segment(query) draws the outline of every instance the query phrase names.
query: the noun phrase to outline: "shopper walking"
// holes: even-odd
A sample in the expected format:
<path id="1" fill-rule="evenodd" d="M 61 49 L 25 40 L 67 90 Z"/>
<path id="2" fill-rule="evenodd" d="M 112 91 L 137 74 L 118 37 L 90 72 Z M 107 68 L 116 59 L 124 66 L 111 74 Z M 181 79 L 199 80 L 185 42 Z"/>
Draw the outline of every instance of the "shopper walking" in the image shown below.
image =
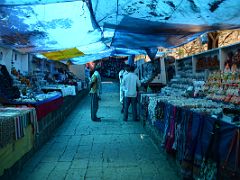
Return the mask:
<path id="1" fill-rule="evenodd" d="M 137 118 L 137 87 L 138 89 L 141 85 L 141 83 L 138 77 L 134 72 L 134 69 L 136 69 L 132 66 L 131 65 L 129 73 L 123 78 L 123 87 L 125 91 L 125 95 L 124 116 L 123 120 L 126 121 L 128 120 L 128 110 L 131 103 L 132 107 L 133 120 L 135 121 L 139 120 Z"/>
<path id="2" fill-rule="evenodd" d="M 99 95 L 98 97 L 99 91 L 99 87 L 100 89 L 99 83 L 101 83 L 99 78 L 100 78 L 100 74 L 98 73 L 97 69 L 94 69 L 94 73 L 92 75 L 90 79 L 90 86 L 91 90 L 90 88 L 91 105 L 91 117 L 92 121 L 101 121 L 101 119 L 97 117 L 97 113 L 99 106 Z"/>
<path id="3" fill-rule="evenodd" d="M 124 94 L 125 92 L 123 84 L 123 79 L 126 74 L 128 74 L 129 69 L 129 65 L 125 65 L 121 71 L 119 73 L 120 90 L 120 102 L 122 105 L 121 113 L 123 113 L 124 109 Z"/>

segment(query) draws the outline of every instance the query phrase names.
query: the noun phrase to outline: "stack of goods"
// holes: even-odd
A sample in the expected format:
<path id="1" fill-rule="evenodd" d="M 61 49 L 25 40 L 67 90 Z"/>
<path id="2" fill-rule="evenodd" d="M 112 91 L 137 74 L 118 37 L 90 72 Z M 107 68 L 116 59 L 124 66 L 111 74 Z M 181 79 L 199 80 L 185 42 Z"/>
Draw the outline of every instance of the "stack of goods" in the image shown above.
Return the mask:
<path id="1" fill-rule="evenodd" d="M 37 119 L 36 112 L 34 108 L 0 108 L 0 148 L 1 148 L 15 140 L 17 140 L 21 138 L 25 135 L 25 128 L 30 124 L 32 124 L 34 131 L 34 133 L 38 133 L 38 124 Z"/>
<path id="2" fill-rule="evenodd" d="M 39 94 L 35 95 L 31 93 L 26 95 L 27 96 L 22 96 L 19 98 L 14 100 L 13 103 L 30 104 L 36 104 L 42 101 L 45 101 L 52 98 L 57 96 L 61 96 L 61 94 L 62 93 L 58 92 L 54 91 L 56 92 L 49 92 L 45 94 Z"/>
<path id="3" fill-rule="evenodd" d="M 185 95 L 188 88 L 191 87 L 192 87 L 193 81 L 192 64 L 192 60 L 190 59 L 182 59 L 184 60 L 180 60 L 176 61 L 176 67 L 177 75 L 173 78 L 171 80 L 167 86 L 161 89 L 161 92 L 166 95 L 177 96 L 181 96 Z"/>
<path id="4" fill-rule="evenodd" d="M 216 54 L 215 56 L 211 57 L 213 56 L 206 57 L 208 56 L 201 57 L 200 56 L 197 60 L 196 70 L 198 71 L 201 71 L 206 69 L 210 70 L 214 70 L 219 69 L 220 64 L 218 58 L 218 57 Z"/>
<path id="5" fill-rule="evenodd" d="M 240 73 L 238 69 L 236 68 L 229 69 L 229 65 L 226 65 L 224 72 L 219 71 L 211 73 L 204 87 L 204 91 L 207 96 L 208 99 L 212 99 L 221 101 L 228 102 L 235 104 L 240 105 Z"/>
<path id="6" fill-rule="evenodd" d="M 67 85 L 57 84 L 59 85 L 50 85 L 42 87 L 40 88 L 45 92 L 59 91 L 61 92 L 63 97 L 68 96 L 75 96 L 76 94 L 76 90 L 75 86 Z"/>
<path id="7" fill-rule="evenodd" d="M 39 121 L 44 117 L 50 113 L 58 109 L 63 103 L 63 98 L 61 93 L 59 92 L 53 91 L 55 92 L 49 92 L 45 94 L 33 94 L 29 96 L 21 96 L 21 98 L 15 100 L 10 104 L 17 106 L 21 105 L 25 105 L 29 107 L 34 107 L 36 111 L 38 121 Z M 75 91 L 75 88 L 74 89 Z"/>
<path id="8" fill-rule="evenodd" d="M 66 73 L 66 79 L 63 84 L 72 85 L 76 86 L 78 88 L 79 85 L 77 84 L 81 83 L 81 80 L 75 75 L 71 72 L 69 71 L 64 72 Z"/>
<path id="9" fill-rule="evenodd" d="M 189 87 L 192 87 L 193 81 L 193 79 L 189 77 L 187 77 L 188 72 L 185 74 L 182 73 L 181 76 L 179 75 L 173 78 L 168 85 L 169 86 L 164 87 L 161 92 L 167 95 L 178 96 L 180 95 L 181 96 L 185 95 L 186 91 Z"/>
<path id="10" fill-rule="evenodd" d="M 47 81 L 43 78 L 45 78 L 45 74 L 44 73 L 39 71 L 35 71 L 32 76 L 33 77 L 31 77 L 33 82 L 35 83 L 36 87 L 41 88 L 39 87 L 43 86 L 47 84 Z"/>
<path id="11" fill-rule="evenodd" d="M 21 97 L 23 95 L 25 96 L 27 92 L 27 90 L 31 89 L 31 84 L 29 78 L 26 76 L 24 76 L 19 72 L 15 70 L 17 69 L 13 68 L 11 72 L 12 73 L 13 83 L 15 87 L 16 85 L 19 89 L 21 93 Z"/>
<path id="12" fill-rule="evenodd" d="M 16 70 L 14 67 L 11 72 L 11 73 L 15 78 L 15 80 L 21 82 L 19 83 L 24 84 L 29 87 L 30 85 L 30 81 L 27 77 L 22 75 L 20 72 L 16 71 Z"/>
<path id="13" fill-rule="evenodd" d="M 227 108 L 227 106 L 230 110 L 234 106 L 230 104 L 228 105 L 222 103 L 218 103 L 213 101 L 204 99 L 188 98 L 180 96 L 168 96 L 160 95 L 162 96 L 150 97 L 149 98 L 149 103 L 148 107 L 149 117 L 154 124 L 154 121 L 157 121 L 156 117 L 158 117 L 157 113 L 156 112 L 158 108 L 157 109 L 157 105 L 160 101 L 161 102 L 168 104 L 172 104 L 172 105 L 186 109 L 188 109 L 191 111 L 203 114 L 212 115 L 215 117 L 222 117 L 223 115 L 223 108 Z"/>
<path id="14" fill-rule="evenodd" d="M 166 95 L 177 96 L 193 96 L 197 93 L 194 92 L 195 90 L 199 92 L 199 85 L 202 85 L 202 81 L 204 80 L 204 76 L 205 74 L 201 72 L 193 74 L 192 69 L 192 63 L 191 59 L 184 60 L 178 61 L 177 62 L 177 74 L 170 82 L 166 87 L 162 88 L 161 92 Z"/>

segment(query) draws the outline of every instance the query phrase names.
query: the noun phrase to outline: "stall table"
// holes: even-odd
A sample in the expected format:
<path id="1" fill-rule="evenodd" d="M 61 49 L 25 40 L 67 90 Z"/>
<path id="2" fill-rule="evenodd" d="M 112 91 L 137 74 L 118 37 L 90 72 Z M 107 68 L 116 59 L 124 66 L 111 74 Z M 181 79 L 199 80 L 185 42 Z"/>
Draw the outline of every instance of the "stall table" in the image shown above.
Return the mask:
<path id="1" fill-rule="evenodd" d="M 68 96 L 76 96 L 76 87 L 71 85 L 48 85 L 50 86 L 45 86 L 41 88 L 44 92 L 47 92 L 56 91 L 56 90 L 61 92 L 63 97 Z"/>
<path id="2" fill-rule="evenodd" d="M 12 102 L 12 104 L 17 105 L 25 105 L 29 107 L 34 107 L 36 110 L 38 122 L 40 120 L 48 114 L 58 109 L 63 103 L 63 98 L 61 94 L 62 93 L 56 92 L 54 95 L 46 99 L 43 99 L 36 102 L 27 101 L 21 102 Z"/>

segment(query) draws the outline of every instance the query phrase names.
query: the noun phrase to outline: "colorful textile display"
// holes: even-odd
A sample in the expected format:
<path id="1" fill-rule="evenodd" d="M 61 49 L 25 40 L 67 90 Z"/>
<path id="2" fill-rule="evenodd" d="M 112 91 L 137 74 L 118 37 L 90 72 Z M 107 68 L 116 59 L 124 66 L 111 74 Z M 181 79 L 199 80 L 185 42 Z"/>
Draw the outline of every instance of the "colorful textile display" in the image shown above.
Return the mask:
<path id="1" fill-rule="evenodd" d="M 6 170 L 14 166 L 14 164 L 22 158 L 24 157 L 24 155 L 33 149 L 34 141 L 34 135 L 32 132 L 32 126 L 30 125 L 29 124 L 25 130 L 25 134 L 24 137 L 16 141 L 14 141 L 5 145 L 5 146 L 0 148 L 0 176 L 2 176 Z"/>
<path id="2" fill-rule="evenodd" d="M 232 171 L 236 172 L 239 171 L 239 167 L 235 164 L 240 164 L 239 159 L 235 150 L 239 152 L 238 143 L 230 144 L 234 140 L 235 132 L 240 130 L 240 126 L 233 123 L 223 121 L 219 115 L 221 111 L 216 109 L 228 106 L 225 104 L 215 103 L 204 100 L 198 99 L 191 100 L 190 98 L 175 98 L 167 96 L 156 96 L 154 97 L 149 97 L 148 112 L 148 117 L 150 124 L 156 127 L 163 134 L 162 139 L 162 144 L 165 148 L 167 152 L 176 154 L 177 159 L 181 165 L 181 172 L 185 178 L 196 179 L 203 177 L 210 177 L 215 178 L 219 176 L 221 164 L 227 164 L 228 168 L 235 167 Z M 229 149 L 234 149 L 232 153 L 229 153 Z M 227 163 L 223 163 L 227 160 Z"/>
<path id="3" fill-rule="evenodd" d="M 24 137 L 26 128 L 30 123 L 31 125 L 32 123 L 34 135 L 35 134 L 39 132 L 36 112 L 34 108 L 0 108 L 0 148 L 1 148 L 10 143 L 23 137 Z"/>

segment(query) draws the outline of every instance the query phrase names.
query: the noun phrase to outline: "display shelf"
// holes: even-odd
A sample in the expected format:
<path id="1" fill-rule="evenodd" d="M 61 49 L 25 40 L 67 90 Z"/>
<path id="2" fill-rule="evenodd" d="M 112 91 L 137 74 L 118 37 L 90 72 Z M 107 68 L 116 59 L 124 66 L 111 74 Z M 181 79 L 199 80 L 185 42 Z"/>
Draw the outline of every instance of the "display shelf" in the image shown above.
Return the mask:
<path id="1" fill-rule="evenodd" d="M 224 68 L 226 63 L 229 63 L 230 67 L 231 66 L 234 64 L 236 64 L 239 69 L 240 67 L 240 43 L 236 43 L 238 44 L 234 44 L 230 46 L 226 46 L 221 49 L 222 62 L 221 66 L 222 64 L 221 70 L 225 69 Z"/>
<path id="2" fill-rule="evenodd" d="M 211 71 L 218 70 L 220 66 L 220 61 L 219 54 L 220 50 L 218 49 L 214 49 L 201 53 L 197 54 L 192 56 L 193 66 L 193 70 L 194 74 L 198 72 L 204 72 L 206 70 Z"/>
<path id="3" fill-rule="evenodd" d="M 237 66 L 240 67 L 240 43 L 236 43 L 236 44 L 231 45 L 213 49 L 203 52 L 193 55 L 184 58 L 178 59 L 176 60 L 175 65 L 176 70 L 176 74 L 177 76 L 179 72 L 179 68 L 181 71 L 181 67 L 178 67 L 181 65 L 182 61 L 190 61 L 191 58 L 192 62 L 190 65 L 192 66 L 192 68 L 193 74 L 207 70 L 213 71 L 214 70 L 224 70 L 225 65 L 229 57 L 228 58 L 229 53 L 233 52 L 233 55 L 237 56 L 236 53 L 239 52 L 239 61 L 237 61 Z M 199 66 L 198 60 L 204 60 L 205 57 L 206 62 L 201 64 L 204 65 L 200 68 L 198 68 Z M 216 62 L 214 62 L 210 61 L 212 60 Z M 218 60 L 218 64 L 217 62 Z"/>
<path id="4" fill-rule="evenodd" d="M 192 56 L 190 56 L 185 58 L 179 59 L 178 58 L 175 62 L 176 75 L 179 75 L 179 72 L 190 70 L 192 70 Z"/>

